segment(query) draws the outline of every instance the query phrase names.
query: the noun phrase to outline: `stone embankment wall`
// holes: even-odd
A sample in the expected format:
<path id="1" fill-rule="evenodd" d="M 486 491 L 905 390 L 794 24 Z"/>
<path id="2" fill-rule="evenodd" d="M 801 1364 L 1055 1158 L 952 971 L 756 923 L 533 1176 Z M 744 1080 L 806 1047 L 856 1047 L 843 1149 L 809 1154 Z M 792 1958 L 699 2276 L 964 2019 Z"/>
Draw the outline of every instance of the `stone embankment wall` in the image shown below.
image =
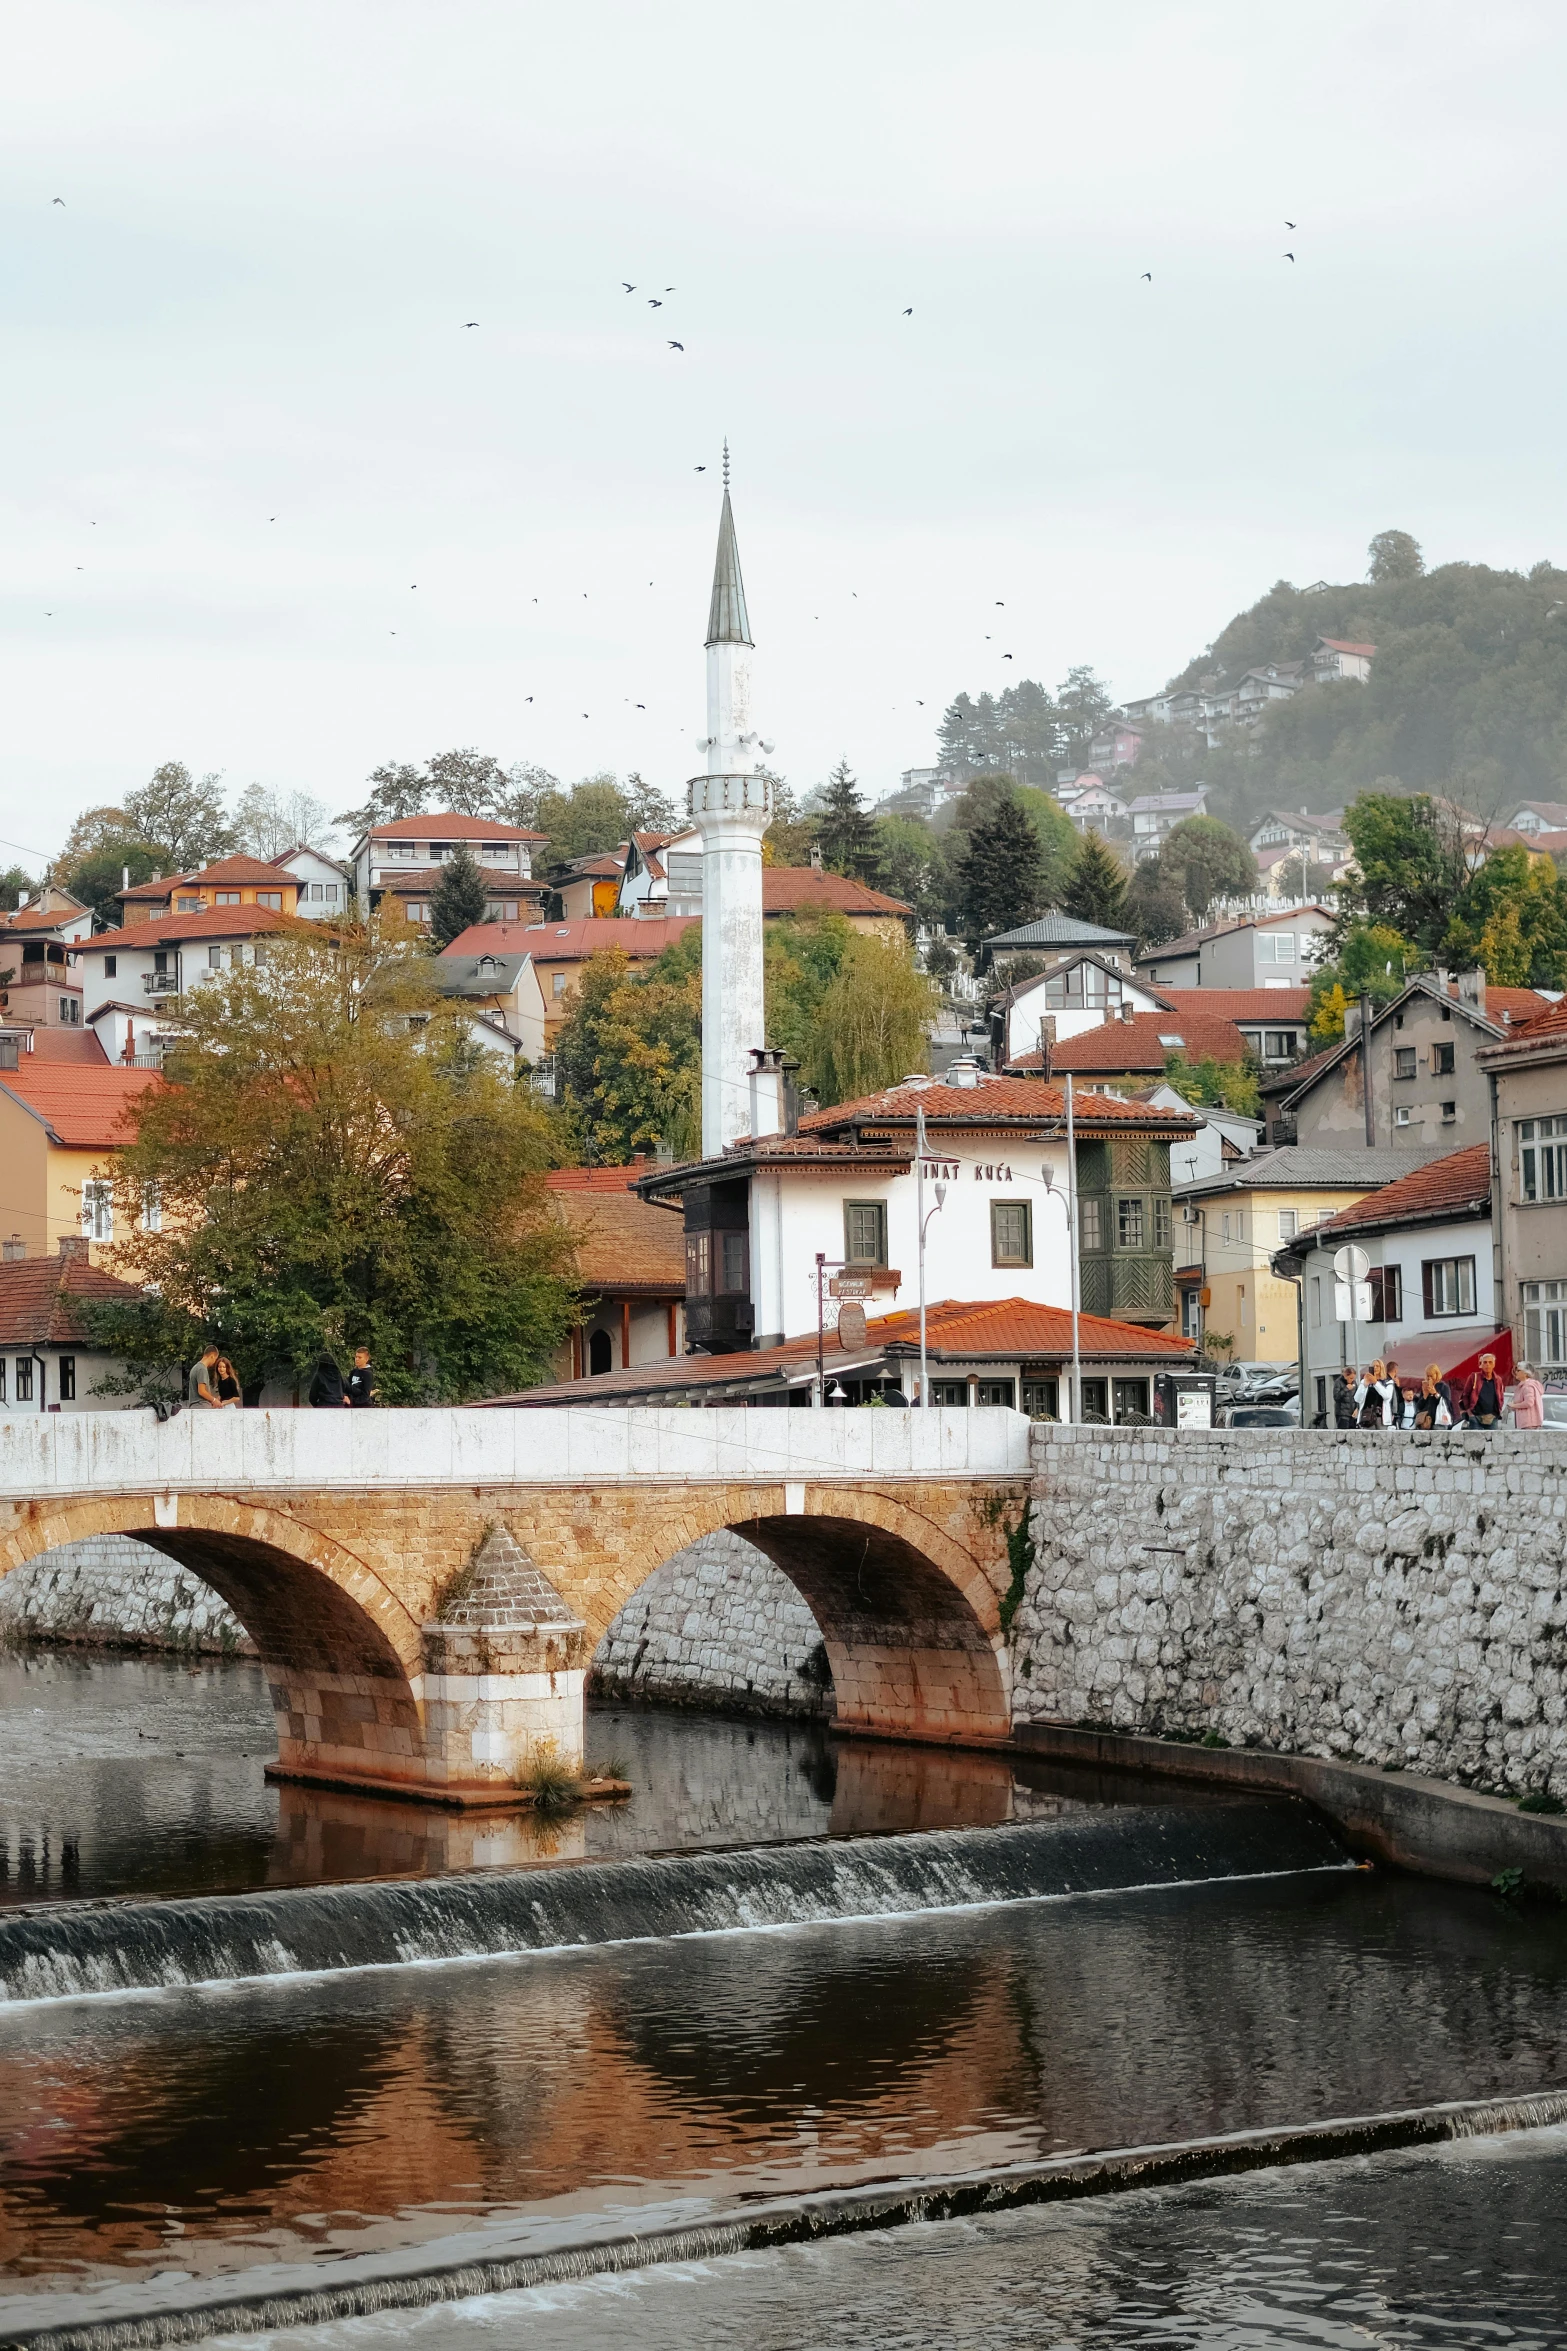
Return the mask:
<path id="1" fill-rule="evenodd" d="M 1279 1430 L 1232 1436 L 1053 1428 L 1036 1432 L 1033 1530 L 1037 1555 L 1013 1621 L 1015 1717 L 1181 1735 L 1407 1768 L 1496 1791 L 1567 1790 L 1567 1439 L 1543 1432 L 1492 1438 L 1452 1431 L 1409 1436 Z"/>
<path id="2" fill-rule="evenodd" d="M 792 1583 L 755 1546 L 731 1531 L 701 1539 L 654 1571 L 614 1620 L 596 1652 L 589 1694 L 794 1716 L 822 1716 L 832 1712 L 831 1679 L 819 1627 Z"/>
<path id="3" fill-rule="evenodd" d="M 61 1546 L 0 1579 L 0 1633 L 42 1641 L 119 1649 L 253 1656 L 253 1645 L 218 1595 L 197 1577 L 148 1545 L 112 1534 Z"/>

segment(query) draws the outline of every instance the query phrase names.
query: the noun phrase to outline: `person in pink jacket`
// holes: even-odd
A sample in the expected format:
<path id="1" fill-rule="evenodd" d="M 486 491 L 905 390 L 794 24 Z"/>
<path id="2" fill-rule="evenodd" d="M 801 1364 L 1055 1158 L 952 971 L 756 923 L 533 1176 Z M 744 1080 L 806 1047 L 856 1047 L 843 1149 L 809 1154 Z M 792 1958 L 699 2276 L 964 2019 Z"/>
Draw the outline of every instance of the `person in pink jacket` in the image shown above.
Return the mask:
<path id="1" fill-rule="evenodd" d="M 1520 1429 L 1538 1429 L 1544 1426 L 1544 1387 L 1527 1365 L 1519 1363 L 1516 1367 L 1516 1384 L 1512 1398 L 1514 1425 Z"/>

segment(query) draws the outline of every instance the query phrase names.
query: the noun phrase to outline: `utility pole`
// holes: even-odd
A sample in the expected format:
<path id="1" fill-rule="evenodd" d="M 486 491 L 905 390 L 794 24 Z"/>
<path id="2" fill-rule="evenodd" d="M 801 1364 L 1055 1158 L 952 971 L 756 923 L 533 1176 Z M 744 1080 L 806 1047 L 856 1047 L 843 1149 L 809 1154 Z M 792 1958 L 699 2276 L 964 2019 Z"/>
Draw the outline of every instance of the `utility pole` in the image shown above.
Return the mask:
<path id="1" fill-rule="evenodd" d="M 1075 1424 L 1081 1421 L 1080 1339 L 1079 1322 L 1079 1273 L 1073 1077 L 1068 1071 L 1065 1077 L 1066 1132 L 1067 1136 L 1068 1230 L 1071 1285 L 1072 1354 L 1071 1421 Z"/>
<path id="2" fill-rule="evenodd" d="M 916 1105 L 916 1178 L 917 1182 L 919 1346 L 920 1350 L 920 1409 L 928 1408 L 927 1325 L 924 1186 L 925 1128 L 923 1107 L 921 1103 Z"/>
<path id="3" fill-rule="evenodd" d="M 1361 1058 L 1363 1083 L 1365 1140 L 1368 1148 L 1374 1148 L 1376 1143 L 1375 1113 L 1372 1089 L 1371 1032 L 1372 999 L 1369 994 L 1363 994 L 1360 999 L 1361 1017 Z"/>

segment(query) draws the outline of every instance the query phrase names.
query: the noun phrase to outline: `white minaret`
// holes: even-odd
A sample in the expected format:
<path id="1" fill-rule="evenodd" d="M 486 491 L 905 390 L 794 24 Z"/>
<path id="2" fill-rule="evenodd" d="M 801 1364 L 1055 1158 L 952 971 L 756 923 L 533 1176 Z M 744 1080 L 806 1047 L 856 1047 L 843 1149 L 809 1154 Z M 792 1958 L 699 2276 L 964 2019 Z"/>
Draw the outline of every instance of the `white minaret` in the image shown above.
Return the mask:
<path id="1" fill-rule="evenodd" d="M 703 1001 L 702 1146 L 704 1159 L 714 1157 L 750 1127 L 752 1052 L 765 1045 L 761 842 L 772 815 L 772 786 L 756 773 L 757 753 L 771 749 L 753 731 L 750 706 L 752 644 L 729 495 L 729 454 L 725 442 L 723 502 L 707 632 L 707 699 L 706 772 L 690 780 L 689 811 L 703 844 Z"/>

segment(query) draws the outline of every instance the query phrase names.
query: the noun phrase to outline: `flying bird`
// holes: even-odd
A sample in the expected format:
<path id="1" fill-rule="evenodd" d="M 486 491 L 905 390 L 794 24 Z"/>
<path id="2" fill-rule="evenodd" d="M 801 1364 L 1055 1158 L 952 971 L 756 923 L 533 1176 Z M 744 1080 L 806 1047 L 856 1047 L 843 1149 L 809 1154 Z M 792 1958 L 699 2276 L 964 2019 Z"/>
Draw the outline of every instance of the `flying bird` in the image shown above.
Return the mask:
<path id="1" fill-rule="evenodd" d="M 633 283 L 626 281 L 622 281 L 625 290 L 628 294 L 637 289 Z"/>
<path id="2" fill-rule="evenodd" d="M 472 320 L 467 322 L 463 322 L 463 329 L 476 328 L 481 324 L 476 320 Z"/>
<path id="3" fill-rule="evenodd" d="M 676 286 L 666 286 L 664 290 L 666 294 L 677 290 Z"/>
<path id="4" fill-rule="evenodd" d="M 646 710 L 646 705 L 639 703 L 635 706 L 640 710 Z"/>
<path id="5" fill-rule="evenodd" d="M 1292 231 L 1299 225 L 1295 222 L 1287 219 L 1284 224 L 1288 230 Z"/>
<path id="6" fill-rule="evenodd" d="M 670 349 L 683 352 L 685 348 L 682 342 L 676 340 L 670 339 L 667 345 Z"/>
<path id="7" fill-rule="evenodd" d="M 1143 280 L 1150 283 L 1152 275 L 1151 271 L 1146 271 L 1141 274 Z"/>
<path id="8" fill-rule="evenodd" d="M 1009 653 L 1007 653 L 1002 656 L 1003 660 L 1010 661 L 1015 657 Z"/>
<path id="9" fill-rule="evenodd" d="M 999 600 L 996 601 L 996 608 L 1005 608 L 1005 600 Z"/>
<path id="10" fill-rule="evenodd" d="M 659 298 L 648 298 L 648 306 L 653 307 L 662 307 L 664 302 Z"/>
<path id="11" fill-rule="evenodd" d="M 524 698 L 527 703 L 533 703 L 534 697 L 530 695 Z"/>
<path id="12" fill-rule="evenodd" d="M 916 702 L 917 706 L 922 707 L 926 706 L 920 698 L 916 698 Z"/>
<path id="13" fill-rule="evenodd" d="M 57 197 L 52 200 L 52 204 L 64 207 L 65 199 Z"/>
<path id="14" fill-rule="evenodd" d="M 269 523 L 275 523 L 277 516 L 269 517 Z"/>
<path id="15" fill-rule="evenodd" d="M 1281 256 L 1294 264 L 1296 257 L 1292 251 L 1287 251 Z"/>
<path id="16" fill-rule="evenodd" d="M 908 306 L 901 315 L 908 317 L 913 315 L 913 306 Z"/>
<path id="17" fill-rule="evenodd" d="M 694 470 L 700 473 L 708 470 L 706 465 L 698 465 L 693 468 Z"/>

